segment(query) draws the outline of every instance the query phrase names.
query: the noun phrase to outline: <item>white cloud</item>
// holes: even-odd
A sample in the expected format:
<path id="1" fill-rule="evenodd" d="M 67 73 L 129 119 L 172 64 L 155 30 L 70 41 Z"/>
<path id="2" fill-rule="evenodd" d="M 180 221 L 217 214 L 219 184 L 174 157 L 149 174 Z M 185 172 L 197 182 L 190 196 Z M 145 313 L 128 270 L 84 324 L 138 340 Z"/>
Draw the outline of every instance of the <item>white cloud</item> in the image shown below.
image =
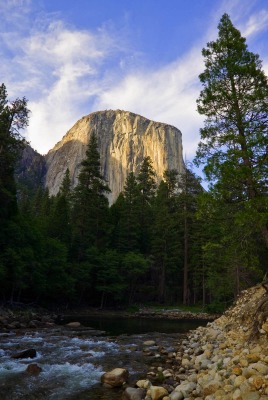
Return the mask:
<path id="1" fill-rule="evenodd" d="M 197 38 L 195 47 L 189 50 L 184 56 L 161 68 L 148 67 L 148 60 L 144 63 L 143 55 L 134 51 L 132 46 L 124 37 L 119 38 L 109 25 L 97 31 L 80 30 L 68 25 L 57 15 L 31 12 L 36 3 L 29 0 L 0 0 L 0 7 L 3 12 L 0 16 L 0 54 L 1 58 L 0 73 L 11 97 L 24 96 L 30 98 L 29 107 L 32 112 L 27 135 L 33 147 L 43 153 L 48 151 L 82 115 L 95 111 L 111 108 L 115 109 L 119 108 L 138 113 L 149 118 L 174 125 L 182 131 L 184 150 L 188 159 L 193 157 L 199 140 L 199 129 L 203 124 L 203 117 L 199 116 L 196 110 L 196 103 L 200 90 L 198 75 L 203 69 L 201 50 L 208 40 L 214 40 L 217 36 L 217 26 L 220 18 L 224 12 L 229 13 L 234 23 L 243 22 L 243 33 L 252 36 L 268 26 L 268 13 L 264 10 L 256 14 L 250 13 L 253 4 L 252 0 L 224 0 L 222 6 L 214 10 L 214 14 L 207 16 L 209 27 L 202 38 Z"/>
<path id="2" fill-rule="evenodd" d="M 97 90 L 93 81 L 98 76 L 97 67 L 108 52 L 108 47 L 111 42 L 110 38 L 95 36 L 88 32 L 69 30 L 61 22 L 49 26 L 49 29 L 41 34 L 37 33 L 25 41 L 25 55 L 21 62 L 25 64 L 26 69 L 34 68 L 36 72 L 32 74 L 39 92 L 35 94 L 35 99 L 29 103 L 32 113 L 28 134 L 33 147 L 48 149 L 52 147 L 81 115 L 81 109 L 90 96 L 95 95 Z M 38 139 L 35 133 L 39 132 Z"/>
<path id="3" fill-rule="evenodd" d="M 185 152 L 191 157 L 194 155 L 199 137 L 200 118 L 196 110 L 196 100 L 199 94 L 200 88 L 198 76 L 202 69 L 202 61 L 200 48 L 195 48 L 182 58 L 156 71 L 141 71 L 127 75 L 123 80 L 106 89 L 100 94 L 98 99 L 95 104 L 95 109 L 122 109 L 138 113 L 148 118 L 162 122 L 172 124 L 181 130 L 183 134 L 183 141 Z"/>
<path id="4" fill-rule="evenodd" d="M 242 31 L 242 35 L 246 37 L 256 34 L 261 31 L 267 29 L 268 25 L 268 11 L 266 10 L 262 10 L 257 13 L 251 16 L 250 17 L 246 23 Z"/>
<path id="5" fill-rule="evenodd" d="M 1 77 L 6 84 L 10 97 L 25 96 L 29 98 L 29 107 L 31 111 L 31 117 L 26 137 L 34 148 L 43 153 L 47 152 L 63 135 L 82 114 L 86 104 L 91 96 L 95 96 L 99 90 L 98 82 L 100 75 L 101 65 L 118 46 L 104 29 L 94 33 L 89 31 L 77 30 L 67 26 L 62 21 L 53 19 L 48 22 L 47 15 L 41 21 L 39 16 L 38 27 L 31 28 L 26 34 L 18 29 L 0 32 L 1 47 L 6 49 L 0 68 Z M 26 14 L 24 22 L 29 18 Z"/>

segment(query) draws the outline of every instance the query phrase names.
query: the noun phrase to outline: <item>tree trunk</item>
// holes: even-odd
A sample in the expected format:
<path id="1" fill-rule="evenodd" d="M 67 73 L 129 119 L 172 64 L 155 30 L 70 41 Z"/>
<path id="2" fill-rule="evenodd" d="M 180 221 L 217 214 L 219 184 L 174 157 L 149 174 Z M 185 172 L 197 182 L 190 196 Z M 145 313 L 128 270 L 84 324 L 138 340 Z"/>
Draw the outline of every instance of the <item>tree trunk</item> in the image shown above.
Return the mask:
<path id="1" fill-rule="evenodd" d="M 162 263 L 160 273 L 160 279 L 159 286 L 160 290 L 159 291 L 159 299 L 161 303 L 164 303 L 165 301 L 165 274 L 166 276 L 165 269 L 165 263 L 163 260 Z"/>
<path id="2" fill-rule="evenodd" d="M 202 261 L 202 306 L 204 310 L 206 304 L 206 300 L 205 283 L 205 278 L 204 265 L 204 261 Z"/>
<path id="3" fill-rule="evenodd" d="M 268 248 L 268 229 L 266 225 L 264 226 L 263 226 L 261 231 L 263 240 L 267 248 Z"/>
<path id="4" fill-rule="evenodd" d="M 183 303 L 184 305 L 188 304 L 188 231 L 187 214 L 186 216 L 187 208 L 185 204 L 185 208 L 184 227 L 184 261 L 183 280 Z"/>
<path id="5" fill-rule="evenodd" d="M 102 294 L 101 299 L 100 309 L 102 310 L 105 302 L 105 293 L 103 290 Z"/>

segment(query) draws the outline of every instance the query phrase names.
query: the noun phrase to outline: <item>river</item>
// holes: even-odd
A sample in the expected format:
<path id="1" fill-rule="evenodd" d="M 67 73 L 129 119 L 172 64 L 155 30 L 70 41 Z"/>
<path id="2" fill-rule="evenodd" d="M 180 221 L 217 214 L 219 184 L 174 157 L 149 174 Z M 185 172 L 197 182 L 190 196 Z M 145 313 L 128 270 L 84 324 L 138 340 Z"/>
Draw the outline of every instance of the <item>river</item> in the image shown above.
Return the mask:
<path id="1" fill-rule="evenodd" d="M 160 365 L 165 363 L 166 353 L 175 351 L 182 334 L 201 325 L 205 325 L 207 321 L 193 320 L 162 320 L 135 318 L 120 318 L 76 317 L 84 326 L 74 330 L 66 327 L 65 325 L 47 329 L 27 331 L 0 335 L 0 400 L 7 400 L 99 400 L 120 400 L 122 395 L 122 389 L 106 389 L 100 383 L 100 377 L 106 371 L 119 367 L 128 369 L 130 376 L 130 384 L 134 384 L 137 379 L 145 377 L 150 365 Z M 33 348 L 37 351 L 37 357 L 33 359 L 12 359 L 13 355 L 23 350 Z M 25 372 L 28 365 L 35 363 L 42 368 L 41 374 L 33 375 Z M 149 356 L 145 354 L 143 342 L 150 339 L 155 341 L 156 345 L 151 347 Z"/>

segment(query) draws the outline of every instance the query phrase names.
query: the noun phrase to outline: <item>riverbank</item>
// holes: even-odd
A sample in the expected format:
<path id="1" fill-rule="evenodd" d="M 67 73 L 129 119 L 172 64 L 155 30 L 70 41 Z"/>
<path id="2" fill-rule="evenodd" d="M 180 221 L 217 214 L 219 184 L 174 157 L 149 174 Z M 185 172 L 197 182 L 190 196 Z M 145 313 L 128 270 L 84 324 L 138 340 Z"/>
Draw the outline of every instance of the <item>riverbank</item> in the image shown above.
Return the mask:
<path id="1" fill-rule="evenodd" d="M 171 367 L 156 366 L 153 370 L 148 371 L 147 379 L 137 382 L 136 387 L 125 391 L 125 399 L 180 400 L 184 399 L 191 400 L 268 400 L 268 321 L 267 317 L 268 303 L 267 291 L 261 286 L 256 286 L 242 292 L 235 305 L 226 311 L 220 318 L 208 323 L 207 327 L 201 327 L 189 333 L 181 343 L 172 363 Z M 157 378 L 162 376 L 162 385 L 157 384 Z M 132 397 L 136 394 L 141 397 Z"/>
<path id="2" fill-rule="evenodd" d="M 147 307 L 143 307 L 138 310 L 134 312 L 102 309 L 92 308 L 72 310 L 70 311 L 61 311 L 61 318 L 74 317 L 72 318 L 78 317 L 95 316 L 102 317 L 100 316 L 108 317 L 137 318 L 159 319 L 182 320 L 188 320 L 192 319 L 201 320 L 213 321 L 221 315 L 217 314 L 213 314 L 202 312 L 195 312 L 185 311 L 178 309 L 158 309 Z"/>
<path id="3" fill-rule="evenodd" d="M 123 311 L 92 308 L 86 308 L 70 310 L 60 310 L 58 314 L 53 313 L 48 310 L 41 308 L 32 308 L 20 309 L 15 307 L 11 308 L 4 307 L 0 307 L 0 332 L 7 332 L 15 330 L 49 328 L 57 325 L 61 325 L 63 321 L 67 319 L 75 321 L 82 317 L 97 316 L 95 317 L 126 318 L 161 319 L 172 320 L 199 320 L 212 321 L 216 319 L 219 315 L 200 312 L 191 312 L 178 309 L 157 309 L 146 307 L 144 307 L 134 312 Z"/>
<path id="4" fill-rule="evenodd" d="M 208 323 L 206 327 L 200 327 L 188 333 L 182 340 L 178 340 L 178 345 L 174 351 L 168 351 L 155 341 L 151 348 L 146 345 L 143 351 L 145 357 L 151 359 L 150 366 L 143 379 L 124 387 L 124 399 L 129 400 L 183 400 L 268 400 L 268 297 L 267 292 L 263 286 L 256 286 L 242 292 L 235 305 L 229 309 L 220 317 Z M 29 327 L 34 331 L 45 328 L 49 339 L 51 331 L 57 332 L 56 341 L 63 335 L 62 329 L 57 329 L 56 322 L 59 316 L 44 310 L 26 310 L 20 311 L 1 309 L 0 316 L 1 332 L 20 332 Z M 141 318 L 190 319 L 189 315 L 179 310 L 163 310 L 143 309 L 136 313 L 117 312 L 92 309 L 88 310 L 75 310 L 70 313 L 73 321 L 80 315 L 104 315 Z M 64 335 L 73 334 L 76 343 L 79 331 L 67 330 Z M 122 353 L 116 361 L 123 367 Z M 193 318 L 200 319 L 200 313 L 194 313 Z M 84 344 L 77 351 L 84 350 Z M 208 315 L 203 313 L 206 321 Z M 70 339 L 66 339 L 67 346 Z M 55 343 L 55 350 L 59 347 Z"/>
<path id="5" fill-rule="evenodd" d="M 0 307 L 0 333 L 29 329 L 40 329 L 54 327 L 58 316 L 44 309 L 38 308 L 29 308 L 21 310 L 22 309 L 14 308 Z"/>

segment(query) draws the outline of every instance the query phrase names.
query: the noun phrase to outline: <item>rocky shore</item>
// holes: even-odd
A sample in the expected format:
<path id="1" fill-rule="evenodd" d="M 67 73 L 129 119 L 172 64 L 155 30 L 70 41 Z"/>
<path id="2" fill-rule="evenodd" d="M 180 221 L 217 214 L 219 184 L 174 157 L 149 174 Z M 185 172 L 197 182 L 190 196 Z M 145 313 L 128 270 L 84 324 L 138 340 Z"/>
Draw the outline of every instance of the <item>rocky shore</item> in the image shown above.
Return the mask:
<path id="1" fill-rule="evenodd" d="M 151 366 L 144 378 L 133 384 L 128 383 L 128 371 L 116 367 L 113 373 L 108 372 L 106 377 L 102 377 L 102 383 L 114 387 L 123 386 L 123 400 L 248 400 L 268 400 L 268 294 L 265 286 L 259 285 L 242 292 L 236 303 L 220 317 L 208 323 L 206 327 L 200 327 L 184 335 L 174 352 L 168 352 L 152 340 L 144 343 L 143 349 L 144 355 L 152 358 Z M 49 313 L 28 311 L 16 312 L 0 308 L 0 332 L 6 332 L 28 328 L 54 328 L 57 316 Z M 213 318 L 213 316 L 196 314 L 189 316 L 189 313 L 182 313 L 179 309 L 167 312 L 163 310 L 156 312 L 149 309 L 144 309 L 132 316 L 148 318 L 169 318 L 173 319 L 184 318 Z M 72 322 L 70 328 L 80 328 L 79 322 Z"/>
<path id="2" fill-rule="evenodd" d="M 141 308 L 139 311 L 134 314 L 135 317 L 146 318 L 173 319 L 171 320 L 180 319 L 201 319 L 209 321 L 212 321 L 216 319 L 220 315 L 216 314 L 212 314 L 203 312 L 194 313 L 194 312 L 187 311 L 183 311 L 179 309 L 172 309 L 174 310 L 166 309 L 161 309 L 156 311 L 156 310 L 149 308 Z"/>
<path id="3" fill-rule="evenodd" d="M 183 400 L 268 400 L 268 394 L 268 299 L 267 292 L 262 285 L 243 291 L 234 306 L 226 311 L 220 318 L 208 323 L 206 327 L 201 327 L 189 333 L 186 338 L 179 345 L 178 352 L 166 356 L 166 366 L 161 365 L 153 367 L 147 374 L 147 379 L 138 381 L 134 387 L 127 387 L 123 395 L 124 400 Z"/>
<path id="4" fill-rule="evenodd" d="M 26 329 L 49 328 L 55 326 L 55 322 L 58 317 L 54 314 L 50 313 L 46 310 L 23 310 L 4 308 L 0 308 L 0 332 L 2 333 Z"/>

